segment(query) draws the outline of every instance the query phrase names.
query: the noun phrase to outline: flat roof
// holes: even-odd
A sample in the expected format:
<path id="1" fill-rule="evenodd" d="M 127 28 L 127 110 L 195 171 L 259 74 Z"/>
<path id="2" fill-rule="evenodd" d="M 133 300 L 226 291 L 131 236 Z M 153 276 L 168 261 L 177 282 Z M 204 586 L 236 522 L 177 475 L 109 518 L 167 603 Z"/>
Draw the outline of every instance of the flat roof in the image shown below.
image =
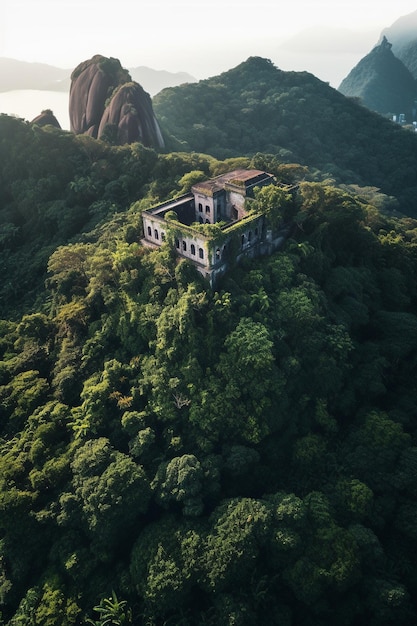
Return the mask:
<path id="1" fill-rule="evenodd" d="M 253 169 L 249 170 L 245 169 L 238 169 L 218 176 L 209 180 L 200 182 L 193 185 L 192 190 L 196 192 L 200 191 L 207 195 L 211 195 L 217 191 L 223 190 L 228 185 L 234 184 L 245 189 L 250 183 L 260 181 L 268 178 L 272 179 L 272 175 L 260 170 Z"/>

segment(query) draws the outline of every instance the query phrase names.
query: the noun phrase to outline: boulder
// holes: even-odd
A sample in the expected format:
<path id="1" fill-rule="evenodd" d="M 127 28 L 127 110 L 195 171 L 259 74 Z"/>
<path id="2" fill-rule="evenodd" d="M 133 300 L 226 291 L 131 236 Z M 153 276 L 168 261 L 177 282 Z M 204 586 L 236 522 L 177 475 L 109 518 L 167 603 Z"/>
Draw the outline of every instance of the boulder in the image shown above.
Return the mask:
<path id="1" fill-rule="evenodd" d="M 62 129 L 57 119 L 54 115 L 51 109 L 44 110 L 37 116 L 31 121 L 31 124 L 35 124 L 41 126 L 51 125 L 57 128 Z"/>
<path id="2" fill-rule="evenodd" d="M 130 80 L 129 72 L 123 69 L 118 59 L 108 58 L 100 55 L 96 55 L 91 59 L 83 62 L 77 66 L 71 75 L 71 83 L 69 99 L 70 130 L 76 134 L 87 134 L 97 138 L 100 124 L 107 100 L 117 86 Z"/>
<path id="3" fill-rule="evenodd" d="M 88 134 L 95 138 L 102 139 L 118 145 L 136 142 L 142 142 L 146 147 L 161 148 L 164 144 L 160 129 L 154 114 L 150 95 L 137 83 L 131 80 L 129 72 L 121 67 L 120 60 L 96 55 L 91 59 L 79 64 L 71 76 L 71 82 L 69 108 L 70 124 L 71 131 L 77 134 Z"/>
<path id="4" fill-rule="evenodd" d="M 136 82 L 128 82 L 116 89 L 103 113 L 98 132 L 98 139 L 106 139 L 112 143 L 120 145 L 128 143 L 139 142 L 147 147 L 162 148 L 164 144 L 158 123 L 154 114 L 150 95 Z"/>

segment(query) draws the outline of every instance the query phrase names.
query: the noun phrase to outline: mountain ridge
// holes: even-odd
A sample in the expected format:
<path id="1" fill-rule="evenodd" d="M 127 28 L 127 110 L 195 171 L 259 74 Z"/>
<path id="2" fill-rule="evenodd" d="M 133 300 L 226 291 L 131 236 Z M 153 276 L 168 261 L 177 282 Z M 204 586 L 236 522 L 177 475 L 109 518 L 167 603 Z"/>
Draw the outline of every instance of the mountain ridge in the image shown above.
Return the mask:
<path id="1" fill-rule="evenodd" d="M 69 78 L 71 70 L 60 68 L 48 64 L 33 62 L 28 62 L 6 57 L 0 57 L 0 92 L 24 89 L 55 90 L 60 91 L 66 91 L 69 87 Z"/>
<path id="2" fill-rule="evenodd" d="M 393 53 L 400 59 L 417 80 L 417 10 L 409 14 L 401 17 L 390 26 L 384 29 L 381 34 L 381 38 L 386 37 L 392 44 Z"/>
<path id="3" fill-rule="evenodd" d="M 344 96 L 356 97 L 360 98 L 363 104 L 369 108 L 383 115 L 389 115 L 398 117 L 401 113 L 405 114 L 407 121 L 412 121 L 415 114 L 414 110 L 414 102 L 417 97 L 417 84 L 412 74 L 402 61 L 393 54 L 391 42 L 384 36 L 380 44 L 374 47 L 371 52 L 367 55 L 356 65 L 342 82 L 338 89 Z"/>
<path id="4" fill-rule="evenodd" d="M 389 195 L 399 195 L 413 214 L 417 209 L 417 203 L 412 197 L 416 189 L 417 153 L 417 137 L 412 133 L 406 133 L 397 125 L 353 101 L 308 72 L 288 72 L 278 69 L 270 60 L 259 57 L 252 57 L 236 67 L 215 77 L 192 84 L 169 88 L 159 93 L 153 100 L 155 114 L 166 137 L 168 149 L 193 151 L 211 154 L 217 158 L 227 158 L 258 153 L 275 154 L 277 159 L 319 169 L 330 177 L 355 184 L 373 185 Z M 399 150 L 407 167 L 400 167 L 394 150 Z"/>
<path id="5" fill-rule="evenodd" d="M 365 106 L 386 116 L 395 114 L 398 120 L 398 114 L 403 113 L 408 123 L 415 121 L 416 117 L 417 69 L 417 10 L 398 19 L 392 25 L 383 29 L 376 46 L 354 66 L 341 82 L 338 88 L 340 92 L 350 97 L 360 98 Z"/>

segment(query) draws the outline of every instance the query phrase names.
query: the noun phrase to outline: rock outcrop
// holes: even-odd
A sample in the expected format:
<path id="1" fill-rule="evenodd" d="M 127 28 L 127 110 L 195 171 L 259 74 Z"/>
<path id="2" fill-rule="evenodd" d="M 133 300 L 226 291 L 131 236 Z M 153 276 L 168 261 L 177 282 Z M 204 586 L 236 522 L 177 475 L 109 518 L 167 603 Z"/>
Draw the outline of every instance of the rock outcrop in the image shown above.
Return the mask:
<path id="1" fill-rule="evenodd" d="M 131 82 L 123 85 L 116 90 L 103 114 L 98 131 L 98 138 L 107 138 L 113 143 L 119 144 L 132 143 L 137 141 L 149 147 L 163 147 L 164 143 L 158 124 L 153 111 L 150 95 L 137 83 Z"/>
<path id="2" fill-rule="evenodd" d="M 99 139 L 105 139 L 116 144 L 132 143 L 138 141 L 149 147 L 159 148 L 163 147 L 163 139 L 153 111 L 151 98 L 138 83 L 132 82 L 129 72 L 121 67 L 120 60 L 96 55 L 91 59 L 83 62 L 72 72 L 69 105 L 70 125 L 71 131 L 77 134 L 87 134 Z"/>
<path id="3" fill-rule="evenodd" d="M 417 80 L 417 10 L 409 14 L 402 16 L 389 27 L 384 30 L 381 35 L 381 40 L 385 36 L 392 44 L 392 50 L 395 56 L 400 59 Z"/>
<path id="4" fill-rule="evenodd" d="M 62 129 L 57 119 L 53 113 L 51 109 L 44 110 L 36 117 L 31 121 L 31 124 L 35 124 L 41 126 L 51 125 L 57 128 Z"/>
<path id="5" fill-rule="evenodd" d="M 97 138 L 99 125 L 108 99 L 116 87 L 130 80 L 130 74 L 123 69 L 118 59 L 104 57 L 100 55 L 96 55 L 91 59 L 83 62 L 77 66 L 71 75 L 71 83 L 69 101 L 70 129 L 76 134 L 88 134 Z"/>

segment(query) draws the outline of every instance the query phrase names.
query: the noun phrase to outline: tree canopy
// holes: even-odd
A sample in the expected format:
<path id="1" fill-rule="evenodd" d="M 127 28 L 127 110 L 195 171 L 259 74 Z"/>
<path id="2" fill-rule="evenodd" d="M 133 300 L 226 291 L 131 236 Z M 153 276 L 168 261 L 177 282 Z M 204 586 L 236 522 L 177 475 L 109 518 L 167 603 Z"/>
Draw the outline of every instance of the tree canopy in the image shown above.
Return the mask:
<path id="1" fill-rule="evenodd" d="M 168 242 L 154 250 L 141 245 L 140 221 L 143 208 L 183 192 L 191 182 L 228 170 L 236 161 L 195 153 L 156 154 L 135 144 L 122 148 L 48 129 L 37 129 L 3 116 L 2 149 L 11 157 L 1 161 L 3 216 L 17 231 L 1 252 L 15 296 L 3 284 L 0 340 L 0 625 L 146 624 L 150 626 L 219 624 L 352 625 L 409 625 L 417 621 L 416 532 L 415 526 L 417 449 L 415 415 L 417 351 L 417 221 L 392 212 L 392 198 L 371 186 L 336 185 L 300 164 L 285 165 L 276 154 L 256 154 L 237 161 L 299 182 L 293 203 L 280 197 L 294 230 L 282 249 L 269 256 L 242 260 L 212 288 L 189 261 L 177 259 Z M 42 226 L 49 210 L 56 216 L 58 196 L 64 222 L 75 206 L 82 206 L 82 226 L 64 232 L 58 219 L 47 233 Z M 258 207 L 272 215 L 276 199 L 271 190 L 257 194 Z M 23 137 L 33 162 L 12 151 L 13 140 Z M 13 268 L 13 264 L 32 257 L 36 249 L 38 265 Z M 20 276 L 33 283 L 30 296 L 18 282 Z"/>

